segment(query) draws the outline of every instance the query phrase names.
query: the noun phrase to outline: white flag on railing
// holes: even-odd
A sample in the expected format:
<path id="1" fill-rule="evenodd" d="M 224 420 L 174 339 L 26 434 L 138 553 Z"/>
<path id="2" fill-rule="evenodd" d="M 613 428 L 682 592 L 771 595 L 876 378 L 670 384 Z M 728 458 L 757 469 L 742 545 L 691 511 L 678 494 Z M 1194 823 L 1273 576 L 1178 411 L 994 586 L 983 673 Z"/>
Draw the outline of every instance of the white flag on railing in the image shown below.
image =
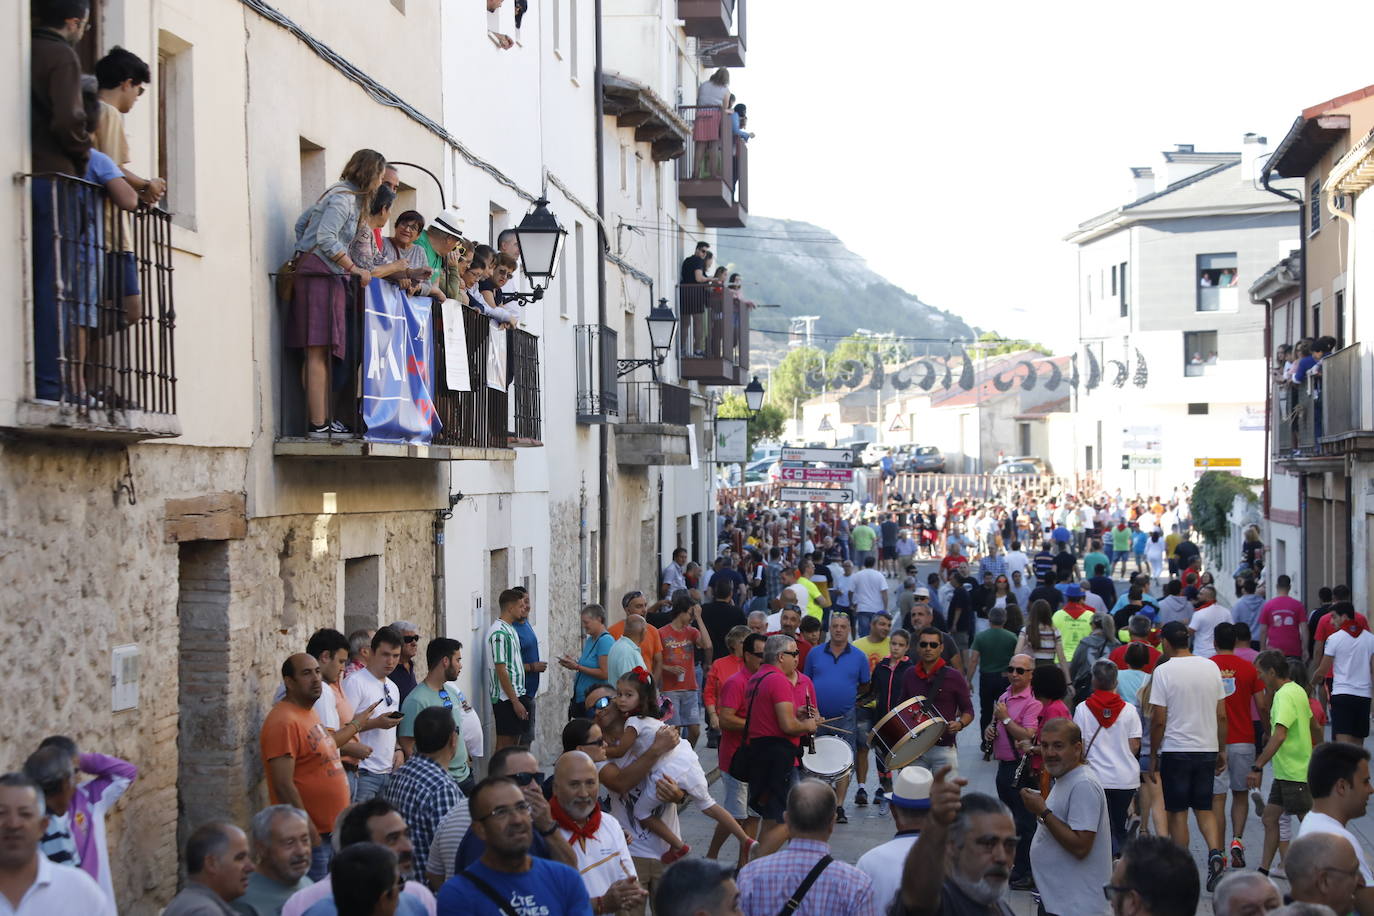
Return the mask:
<path id="1" fill-rule="evenodd" d="M 508 363 L 507 352 L 508 332 L 493 321 L 490 334 L 488 338 L 487 359 L 487 386 L 491 388 L 504 391 L 507 387 L 507 369 Z"/>
<path id="2" fill-rule="evenodd" d="M 441 306 L 442 311 L 445 361 L 445 386 L 452 391 L 466 392 L 471 390 L 470 366 L 465 329 L 463 321 L 462 307 L 456 300 L 448 299 Z"/>

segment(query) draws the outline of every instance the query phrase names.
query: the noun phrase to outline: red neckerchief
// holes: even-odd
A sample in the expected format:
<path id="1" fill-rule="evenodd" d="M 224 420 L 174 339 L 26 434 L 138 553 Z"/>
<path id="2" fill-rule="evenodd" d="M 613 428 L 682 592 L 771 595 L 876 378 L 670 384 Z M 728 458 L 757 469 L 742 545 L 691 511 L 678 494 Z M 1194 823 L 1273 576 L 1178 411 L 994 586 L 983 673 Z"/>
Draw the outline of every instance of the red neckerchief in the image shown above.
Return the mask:
<path id="1" fill-rule="evenodd" d="M 1063 610 L 1075 620 L 1079 619 L 1082 615 L 1089 612 L 1090 608 L 1086 605 L 1079 603 L 1074 599 L 1064 606 Z"/>
<path id="2" fill-rule="evenodd" d="M 1341 631 L 1345 632 L 1353 638 L 1357 638 L 1366 627 L 1357 617 L 1350 619 L 1340 627 Z"/>
<path id="3" fill-rule="evenodd" d="M 570 842 L 577 842 L 583 849 L 588 840 L 594 840 L 599 827 L 602 813 L 599 805 L 594 806 L 585 826 L 581 826 L 566 813 L 555 795 L 551 800 L 550 805 L 551 813 L 556 823 L 571 832 Z"/>
<path id="4" fill-rule="evenodd" d="M 1204 604 L 1200 605 L 1195 608 L 1195 613 L 1202 610 L 1215 604 L 1215 602 L 1209 602 Z"/>
<path id="5" fill-rule="evenodd" d="M 942 656 L 927 670 L 925 666 L 924 662 L 917 662 L 917 668 L 923 678 L 928 680 L 934 676 L 947 662 Z"/>
<path id="6" fill-rule="evenodd" d="M 1119 719 L 1121 710 L 1125 705 L 1124 698 L 1112 691 L 1095 690 L 1085 702 L 1091 712 L 1101 728 L 1109 728 Z"/>

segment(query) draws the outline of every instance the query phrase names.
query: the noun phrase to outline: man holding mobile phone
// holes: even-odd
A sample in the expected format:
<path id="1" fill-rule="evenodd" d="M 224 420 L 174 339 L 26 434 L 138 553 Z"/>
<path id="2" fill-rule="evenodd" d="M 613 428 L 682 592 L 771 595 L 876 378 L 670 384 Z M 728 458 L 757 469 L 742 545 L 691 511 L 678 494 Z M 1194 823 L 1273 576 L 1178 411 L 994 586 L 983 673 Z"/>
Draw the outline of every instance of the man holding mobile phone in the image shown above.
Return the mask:
<path id="1" fill-rule="evenodd" d="M 357 709 L 366 709 L 376 704 L 363 740 L 372 751 L 370 756 L 361 761 L 352 801 L 357 803 L 381 794 L 392 771 L 405 763 L 397 744 L 395 727 L 402 721 L 399 690 L 388 678 L 400 660 L 403 644 L 401 635 L 389 627 L 381 627 L 372 638 L 370 656 L 365 667 L 345 679 L 343 687 L 346 699 Z"/>

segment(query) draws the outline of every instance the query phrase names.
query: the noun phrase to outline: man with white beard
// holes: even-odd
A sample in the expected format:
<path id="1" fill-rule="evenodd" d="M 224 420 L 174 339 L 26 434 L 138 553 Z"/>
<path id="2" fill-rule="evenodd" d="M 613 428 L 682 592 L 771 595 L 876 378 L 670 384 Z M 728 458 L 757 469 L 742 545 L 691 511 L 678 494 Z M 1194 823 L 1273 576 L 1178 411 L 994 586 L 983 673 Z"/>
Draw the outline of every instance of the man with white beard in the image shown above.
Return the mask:
<path id="1" fill-rule="evenodd" d="M 967 779 L 950 779 L 950 767 L 942 767 L 935 775 L 930 796 L 930 818 L 904 863 L 900 890 L 888 911 L 893 916 L 1013 916 L 1008 900 L 1008 880 L 1017 845 L 1016 828 L 1009 809 L 995 797 L 979 793 L 959 794 Z"/>
<path id="2" fill-rule="evenodd" d="M 635 876 L 635 867 L 629 852 L 624 833 L 615 819 L 603 813 L 598 804 L 599 786 L 597 767 L 588 754 L 574 749 L 559 756 L 554 769 L 554 797 L 551 803 L 551 815 L 577 858 L 577 867 L 591 900 L 593 913 L 617 913 L 641 903 L 647 895 Z"/>

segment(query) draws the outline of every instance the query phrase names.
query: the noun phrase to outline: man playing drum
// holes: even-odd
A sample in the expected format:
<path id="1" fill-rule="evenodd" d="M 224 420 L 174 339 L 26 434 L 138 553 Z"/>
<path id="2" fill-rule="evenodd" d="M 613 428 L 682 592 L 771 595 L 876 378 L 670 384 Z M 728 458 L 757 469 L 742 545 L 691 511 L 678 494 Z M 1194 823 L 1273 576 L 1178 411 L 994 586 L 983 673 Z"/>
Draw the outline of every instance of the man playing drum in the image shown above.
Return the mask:
<path id="1" fill-rule="evenodd" d="M 904 674 L 902 690 L 905 699 L 924 695 L 948 723 L 941 738 L 919 758 L 912 762 L 935 772 L 948 765 L 953 773 L 957 773 L 956 735 L 974 720 L 969 686 L 963 675 L 943 659 L 944 641 L 943 634 L 933 626 L 927 626 L 916 634 L 915 641 L 918 661 Z"/>

